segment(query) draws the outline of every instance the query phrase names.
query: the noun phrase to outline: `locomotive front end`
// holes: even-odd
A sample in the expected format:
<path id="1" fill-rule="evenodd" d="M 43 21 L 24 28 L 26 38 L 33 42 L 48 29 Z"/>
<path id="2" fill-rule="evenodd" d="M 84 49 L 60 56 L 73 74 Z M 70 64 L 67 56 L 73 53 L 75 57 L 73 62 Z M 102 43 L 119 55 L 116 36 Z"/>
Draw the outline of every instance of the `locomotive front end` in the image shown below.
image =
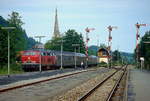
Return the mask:
<path id="1" fill-rule="evenodd" d="M 21 58 L 22 64 L 22 66 L 23 70 L 27 71 L 38 70 L 39 68 L 38 69 L 40 61 L 40 60 L 39 56 L 40 58 L 40 52 L 38 51 L 24 51 L 24 52 Z"/>

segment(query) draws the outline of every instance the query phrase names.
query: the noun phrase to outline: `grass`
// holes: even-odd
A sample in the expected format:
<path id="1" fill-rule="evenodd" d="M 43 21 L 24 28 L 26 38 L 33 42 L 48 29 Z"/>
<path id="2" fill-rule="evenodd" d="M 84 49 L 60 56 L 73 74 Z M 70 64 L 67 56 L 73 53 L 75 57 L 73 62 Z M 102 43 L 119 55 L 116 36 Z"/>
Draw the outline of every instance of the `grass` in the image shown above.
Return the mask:
<path id="1" fill-rule="evenodd" d="M 102 62 L 98 64 L 98 66 L 103 67 L 108 67 L 108 64 L 103 62 Z M 121 66 L 123 64 L 119 62 L 120 63 L 116 62 L 112 62 L 111 65 L 112 66 Z"/>
<path id="2" fill-rule="evenodd" d="M 24 73 L 24 72 L 21 67 L 21 64 L 11 64 L 10 67 L 10 74 L 19 74 Z M 0 68 L 0 75 L 7 75 L 8 73 L 8 69 L 7 65 Z"/>
<path id="3" fill-rule="evenodd" d="M 107 67 L 107 63 L 103 62 L 101 63 L 99 63 L 98 66 L 101 67 Z"/>

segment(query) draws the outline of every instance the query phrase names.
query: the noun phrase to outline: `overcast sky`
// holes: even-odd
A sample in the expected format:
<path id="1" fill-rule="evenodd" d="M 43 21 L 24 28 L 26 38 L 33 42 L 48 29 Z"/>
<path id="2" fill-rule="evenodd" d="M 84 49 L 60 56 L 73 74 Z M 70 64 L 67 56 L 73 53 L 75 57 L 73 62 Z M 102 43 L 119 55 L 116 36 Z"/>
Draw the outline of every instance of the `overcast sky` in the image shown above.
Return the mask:
<path id="1" fill-rule="evenodd" d="M 112 31 L 112 48 L 113 50 L 118 49 L 122 51 L 129 52 L 133 52 L 133 51 L 135 47 L 136 37 L 136 30 L 135 25 L 137 22 L 142 23 L 150 24 L 150 0 L 0 0 L 0 15 L 4 17 L 4 18 L 8 18 L 8 13 L 9 15 L 12 11 L 16 11 L 19 12 L 22 17 L 23 22 L 26 23 L 22 26 L 26 31 L 28 36 L 33 37 L 37 35 L 44 35 L 47 37 L 41 40 L 44 43 L 52 38 L 54 24 L 55 8 L 57 7 L 58 11 L 58 15 L 59 27 L 61 33 L 65 32 L 69 29 L 74 29 L 78 32 L 81 32 L 85 38 L 85 30 L 83 30 L 87 27 L 91 28 L 95 28 L 95 30 L 90 33 L 89 36 L 90 38 L 89 45 L 97 45 L 99 41 L 99 43 L 103 43 L 107 44 L 108 36 L 108 32 L 107 27 L 110 25 L 114 26 L 118 26 L 118 29 Z M 141 27 L 140 32 L 141 36 L 143 36 L 146 31 L 150 29 L 150 25 L 146 27 Z"/>

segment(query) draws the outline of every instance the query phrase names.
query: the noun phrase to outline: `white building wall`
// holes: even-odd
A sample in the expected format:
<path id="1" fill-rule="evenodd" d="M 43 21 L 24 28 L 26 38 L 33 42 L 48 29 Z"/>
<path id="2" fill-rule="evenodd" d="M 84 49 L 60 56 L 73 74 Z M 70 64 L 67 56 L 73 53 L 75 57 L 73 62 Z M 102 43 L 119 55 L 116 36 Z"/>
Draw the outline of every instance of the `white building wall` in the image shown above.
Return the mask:
<path id="1" fill-rule="evenodd" d="M 102 62 L 108 63 L 108 58 L 99 58 L 99 62 L 101 63 Z"/>

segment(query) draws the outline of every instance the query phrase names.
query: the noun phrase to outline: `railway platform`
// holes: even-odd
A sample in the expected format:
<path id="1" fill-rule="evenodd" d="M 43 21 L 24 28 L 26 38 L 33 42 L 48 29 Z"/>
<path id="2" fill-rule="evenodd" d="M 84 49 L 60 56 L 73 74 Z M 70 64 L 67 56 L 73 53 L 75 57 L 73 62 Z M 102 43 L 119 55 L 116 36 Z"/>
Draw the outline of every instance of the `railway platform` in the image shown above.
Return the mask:
<path id="1" fill-rule="evenodd" d="M 80 68 L 76 69 L 68 69 L 56 70 L 48 71 L 44 71 L 40 73 L 41 72 L 34 72 L 23 74 L 12 75 L 11 77 L 5 77 L 7 76 L 0 77 L 0 92 L 2 92 L 8 89 L 8 90 L 13 88 L 13 89 L 22 87 L 38 83 L 47 81 L 63 77 L 68 76 L 75 74 L 76 74 L 88 71 L 89 70 L 94 70 L 92 69 L 85 69 Z"/>
<path id="2" fill-rule="evenodd" d="M 6 76 L 0 76 L 0 86 L 9 84 L 25 80 L 35 79 L 43 77 L 47 77 L 59 74 L 70 72 L 75 71 L 82 70 L 82 68 L 75 68 L 77 69 L 71 68 L 73 69 L 61 69 L 53 70 L 38 72 L 40 71 L 33 72 L 29 72 L 22 74 L 12 74 L 9 78 L 6 74 Z"/>
<path id="3" fill-rule="evenodd" d="M 150 71 L 142 70 L 135 69 L 131 69 L 130 72 L 129 80 L 128 85 L 128 101 L 150 101 L 150 88 L 149 90 L 150 86 Z"/>

